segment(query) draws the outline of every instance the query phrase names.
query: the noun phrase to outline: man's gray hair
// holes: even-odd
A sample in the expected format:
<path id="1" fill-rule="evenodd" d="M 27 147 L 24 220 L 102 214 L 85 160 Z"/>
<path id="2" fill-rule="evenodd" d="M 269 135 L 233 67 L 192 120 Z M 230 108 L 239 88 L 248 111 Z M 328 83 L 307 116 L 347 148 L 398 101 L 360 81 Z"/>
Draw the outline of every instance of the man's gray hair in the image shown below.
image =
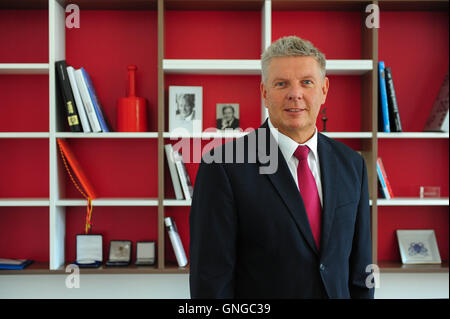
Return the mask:
<path id="1" fill-rule="evenodd" d="M 316 59 L 319 64 L 321 73 L 324 78 L 326 74 L 326 62 L 325 55 L 314 46 L 310 41 L 302 39 L 296 36 L 287 36 L 282 38 L 281 38 L 274 42 L 266 49 L 262 55 L 261 59 L 262 73 L 262 79 L 265 84 L 267 79 L 268 74 L 268 70 L 271 59 L 275 57 L 298 56 L 310 56 Z"/>

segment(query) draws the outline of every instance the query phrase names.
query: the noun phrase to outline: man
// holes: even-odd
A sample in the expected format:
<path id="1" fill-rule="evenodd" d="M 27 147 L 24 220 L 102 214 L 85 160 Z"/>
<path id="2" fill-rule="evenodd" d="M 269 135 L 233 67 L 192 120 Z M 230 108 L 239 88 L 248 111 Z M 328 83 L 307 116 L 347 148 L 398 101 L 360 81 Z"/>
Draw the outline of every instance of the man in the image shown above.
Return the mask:
<path id="1" fill-rule="evenodd" d="M 177 98 L 177 105 L 176 118 L 180 120 L 191 121 L 195 119 L 195 95 L 193 94 L 180 94 L 182 95 Z"/>
<path id="2" fill-rule="evenodd" d="M 221 130 L 228 129 L 235 129 L 239 128 L 239 119 L 235 117 L 235 111 L 232 105 L 224 105 L 222 109 L 222 113 L 223 117 L 222 118 L 217 120 L 217 128 Z"/>
<path id="3" fill-rule="evenodd" d="M 197 174 L 190 216 L 190 285 L 192 298 L 373 298 L 374 291 L 366 286 L 366 267 L 371 264 L 370 215 L 366 165 L 361 156 L 340 142 L 334 141 L 319 133 L 315 125 L 320 108 L 325 102 L 330 82 L 325 75 L 325 56 L 309 42 L 295 37 L 284 37 L 272 44 L 262 55 L 262 75 L 261 92 L 270 116 L 259 129 L 230 144 L 236 147 L 243 141 L 247 153 L 243 162 L 210 161 L 211 156 L 217 158 L 227 150 L 227 145 L 219 147 L 203 157 Z M 277 159 L 277 169 L 271 174 L 261 174 L 268 147 L 262 148 L 261 139 L 271 142 L 274 138 L 279 141 L 270 159 Z M 255 154 L 252 153 L 252 139 L 257 140 Z M 256 153 L 257 161 L 251 160 Z M 235 153 L 233 160 L 240 156 Z"/>

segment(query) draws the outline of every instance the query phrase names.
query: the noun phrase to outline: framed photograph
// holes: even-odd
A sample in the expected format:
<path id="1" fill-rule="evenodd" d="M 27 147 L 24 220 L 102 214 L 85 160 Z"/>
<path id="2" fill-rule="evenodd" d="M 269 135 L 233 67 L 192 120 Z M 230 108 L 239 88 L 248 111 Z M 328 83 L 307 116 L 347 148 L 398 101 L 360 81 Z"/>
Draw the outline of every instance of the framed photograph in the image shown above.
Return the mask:
<path id="1" fill-rule="evenodd" d="M 396 230 L 402 262 L 404 264 L 440 264 L 441 260 L 438 248 L 434 230 Z"/>
<path id="2" fill-rule="evenodd" d="M 226 130 L 230 129 L 232 130 L 240 128 L 239 123 L 239 104 L 233 103 L 217 103 L 216 110 L 216 128 L 219 130 Z"/>
<path id="3" fill-rule="evenodd" d="M 175 130 L 179 129 L 180 133 L 187 130 L 188 133 L 198 132 L 202 132 L 202 87 L 194 86 L 169 86 L 169 131 L 172 132 Z"/>

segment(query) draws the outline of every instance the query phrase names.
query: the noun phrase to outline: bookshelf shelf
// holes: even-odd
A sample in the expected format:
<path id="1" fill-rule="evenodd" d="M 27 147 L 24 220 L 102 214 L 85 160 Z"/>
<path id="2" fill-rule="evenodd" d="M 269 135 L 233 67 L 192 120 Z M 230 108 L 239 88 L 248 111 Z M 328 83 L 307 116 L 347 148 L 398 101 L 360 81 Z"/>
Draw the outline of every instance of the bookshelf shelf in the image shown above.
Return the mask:
<path id="1" fill-rule="evenodd" d="M 163 201 L 163 205 L 166 206 L 191 206 L 192 201 L 190 200 L 182 200 L 170 199 L 166 199 Z M 371 200 L 369 200 L 369 205 L 372 206 L 373 201 Z"/>
<path id="2" fill-rule="evenodd" d="M 81 138 L 85 139 L 94 138 L 123 138 L 158 138 L 158 132 L 119 132 L 97 133 L 73 133 L 63 132 L 59 132 L 55 134 L 56 138 Z"/>
<path id="3" fill-rule="evenodd" d="M 92 201 L 92 205 L 94 206 L 158 206 L 158 198 L 147 198 L 149 199 L 143 198 L 100 198 Z M 64 207 L 77 206 L 87 206 L 87 200 L 83 199 L 61 199 L 56 201 L 56 206 Z"/>
<path id="4" fill-rule="evenodd" d="M 191 206 L 191 200 L 182 200 L 170 199 L 166 199 L 163 201 L 163 205 L 166 206 Z"/>
<path id="5" fill-rule="evenodd" d="M 205 138 L 203 139 L 212 138 L 239 138 L 249 133 L 247 132 L 236 132 L 230 131 L 232 132 L 205 132 L 189 134 L 183 134 L 167 132 L 163 132 L 163 137 L 166 138 L 178 139 L 179 138 Z M 371 139 L 373 135 L 372 132 L 320 132 L 331 138 L 354 139 Z"/>
<path id="6" fill-rule="evenodd" d="M 0 138 L 44 138 L 49 138 L 50 136 L 50 134 L 45 132 L 0 132 Z"/>
<path id="7" fill-rule="evenodd" d="M 352 139 L 371 139 L 373 135 L 372 132 L 320 132 L 327 136 L 331 138 L 335 138 Z"/>
<path id="8" fill-rule="evenodd" d="M 98 268 L 80 268 L 80 274 L 104 275 L 113 274 L 182 274 L 189 273 L 189 267 L 180 268 L 172 264 L 166 265 L 166 267 L 162 269 L 157 268 L 157 266 L 136 266 L 131 264 L 131 265 L 123 267 L 108 267 L 103 265 Z M 54 270 L 49 270 L 49 264 L 44 262 L 35 262 L 21 270 L 0 270 L 0 275 L 67 275 L 66 268 L 71 263 L 66 263 L 64 266 Z"/>
<path id="9" fill-rule="evenodd" d="M 163 62 L 163 69 L 166 74 L 226 74 L 249 75 L 260 75 L 261 65 L 260 60 L 228 60 L 206 59 L 201 60 L 166 59 Z M 373 70 L 373 64 L 372 60 L 327 60 L 327 74 L 332 75 L 362 75 L 369 71 Z"/>
<path id="10" fill-rule="evenodd" d="M 23 75 L 42 74 L 49 74 L 49 64 L 47 63 L 0 63 L 0 74 L 19 74 Z"/>
<path id="11" fill-rule="evenodd" d="M 0 201 L 0 207 L 47 207 L 51 204 L 50 203 L 49 199 L 41 198 L 1 198 Z"/>
<path id="12" fill-rule="evenodd" d="M 176 139 L 181 138 L 214 138 L 238 138 L 248 134 L 248 132 L 244 132 L 232 131 L 230 132 L 201 132 L 197 133 L 187 134 L 172 132 L 164 132 L 163 135 L 164 138 Z"/>
<path id="13" fill-rule="evenodd" d="M 427 198 L 423 199 L 419 198 L 395 198 L 391 199 L 377 199 L 377 206 L 449 206 L 449 198 Z"/>
<path id="14" fill-rule="evenodd" d="M 449 267 L 448 262 L 442 262 L 442 264 L 420 264 L 415 265 L 409 264 L 402 264 L 401 262 L 385 261 L 379 261 L 378 265 L 382 273 L 449 273 Z"/>
<path id="15" fill-rule="evenodd" d="M 381 139 L 448 139 L 449 137 L 449 133 L 447 132 L 403 132 L 399 133 L 377 133 L 377 137 Z"/>
<path id="16" fill-rule="evenodd" d="M 165 59 L 163 62 L 163 69 L 166 74 L 181 74 L 185 73 L 190 74 L 229 74 L 252 75 L 259 75 L 260 73 L 261 65 L 259 60 L 220 60 L 214 59 L 208 60 L 194 60 L 172 59 Z"/>

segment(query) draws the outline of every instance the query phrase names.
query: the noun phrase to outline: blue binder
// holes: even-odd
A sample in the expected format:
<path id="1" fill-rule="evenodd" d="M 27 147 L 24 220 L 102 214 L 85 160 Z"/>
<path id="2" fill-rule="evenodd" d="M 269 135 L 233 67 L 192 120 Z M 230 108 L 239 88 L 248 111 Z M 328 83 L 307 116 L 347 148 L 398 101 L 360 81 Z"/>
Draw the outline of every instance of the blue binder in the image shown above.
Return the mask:
<path id="1" fill-rule="evenodd" d="M 18 264 L 4 263 L 0 263 L 0 269 L 13 269 L 11 270 L 20 269 L 24 269 L 24 268 L 34 262 L 32 261 L 34 260 L 25 260 Z"/>

